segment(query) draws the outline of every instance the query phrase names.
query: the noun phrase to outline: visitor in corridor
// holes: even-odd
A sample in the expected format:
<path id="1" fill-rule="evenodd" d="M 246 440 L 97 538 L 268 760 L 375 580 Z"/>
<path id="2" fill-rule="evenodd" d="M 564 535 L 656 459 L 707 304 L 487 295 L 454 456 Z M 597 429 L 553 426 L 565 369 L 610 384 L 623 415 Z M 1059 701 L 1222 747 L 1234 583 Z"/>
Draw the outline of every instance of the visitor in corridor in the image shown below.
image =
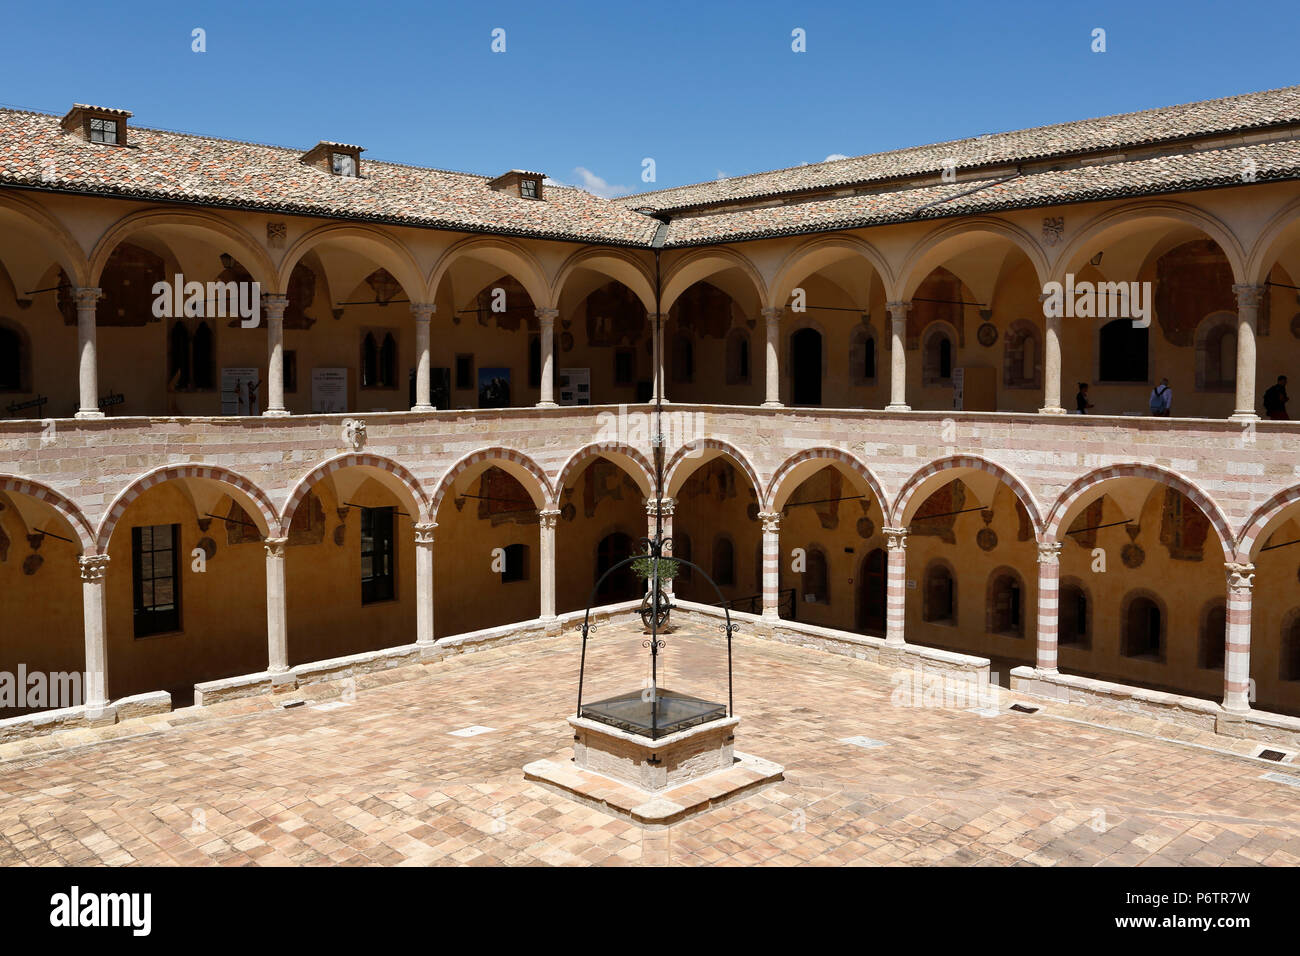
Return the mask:
<path id="1" fill-rule="evenodd" d="M 1153 389 L 1149 402 L 1150 413 L 1155 416 L 1167 417 L 1170 415 L 1172 400 L 1172 392 L 1167 378 L 1162 378 L 1160 384 Z"/>
<path id="2" fill-rule="evenodd" d="M 1283 375 L 1278 377 L 1276 384 L 1265 391 L 1263 398 L 1263 403 L 1266 415 L 1270 420 L 1289 420 L 1286 405 L 1289 400 L 1286 389 L 1287 377 Z"/>
<path id="3" fill-rule="evenodd" d="M 1087 410 L 1096 406 L 1088 400 L 1088 383 L 1081 381 L 1078 385 L 1079 390 L 1076 395 L 1076 407 L 1078 414 L 1087 414 Z"/>

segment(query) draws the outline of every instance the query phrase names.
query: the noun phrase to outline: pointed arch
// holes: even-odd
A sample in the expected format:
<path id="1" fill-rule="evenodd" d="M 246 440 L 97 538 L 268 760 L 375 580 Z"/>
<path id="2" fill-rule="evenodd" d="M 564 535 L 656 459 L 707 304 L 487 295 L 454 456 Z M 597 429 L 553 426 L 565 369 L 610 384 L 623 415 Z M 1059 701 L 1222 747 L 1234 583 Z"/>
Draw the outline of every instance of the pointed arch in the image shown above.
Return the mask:
<path id="1" fill-rule="evenodd" d="M 422 272 L 410 250 L 391 234 L 377 227 L 363 224 L 326 224 L 310 231 L 298 239 L 284 254 L 276 277 L 277 289 L 287 290 L 294 268 L 308 252 L 328 242 L 340 242 L 353 248 L 385 269 L 398 281 L 411 302 L 433 301 L 428 294 Z"/>
<path id="2" fill-rule="evenodd" d="M 1008 487 L 1015 495 L 1027 512 L 1037 535 L 1043 535 L 1044 525 L 1041 509 L 1035 497 L 1024 482 L 1002 465 L 981 457 L 969 455 L 958 455 L 931 462 L 914 473 L 905 483 L 899 493 L 892 511 L 894 526 L 905 527 L 911 521 L 912 515 L 928 496 L 917 494 L 923 490 L 944 483 L 934 480 L 949 471 L 956 472 L 952 478 L 960 478 L 962 473 L 976 472 L 992 475 Z"/>
<path id="3" fill-rule="evenodd" d="M 536 308 L 551 308 L 555 301 L 551 297 L 551 283 L 547 281 L 545 271 L 533 253 L 520 243 L 507 239 L 491 237 L 471 237 L 455 243 L 441 255 L 427 276 L 428 301 L 434 301 L 444 279 L 453 265 L 459 260 L 469 258 L 489 263 L 512 277 L 524 287 Z"/>
<path id="4" fill-rule="evenodd" d="M 0 492 L 11 493 L 26 496 L 38 500 L 52 508 L 66 520 L 75 533 L 84 554 L 89 555 L 98 553 L 95 535 L 90 522 L 78 506 L 65 496 L 47 485 L 18 476 L 0 474 Z"/>
<path id="5" fill-rule="evenodd" d="M 406 467 L 391 459 L 380 455 L 360 453 L 345 453 L 328 460 L 317 466 L 295 484 L 286 501 L 280 522 L 281 534 L 287 534 L 297 508 L 310 489 L 322 479 L 342 470 L 355 467 L 364 469 L 390 491 L 400 498 L 406 497 L 416 506 L 411 520 L 426 521 L 431 520 L 427 496 L 420 481 Z"/>
<path id="6" fill-rule="evenodd" d="M 881 484 L 869 467 L 850 452 L 827 446 L 819 446 L 802 450 L 789 458 L 778 467 L 769 482 L 764 500 L 770 504 L 771 510 L 779 511 L 788 499 L 803 481 L 830 462 L 840 463 L 863 480 L 880 507 L 883 514 L 887 516 L 889 501 Z"/>
<path id="7" fill-rule="evenodd" d="M 435 519 L 442 502 L 456 480 L 467 472 L 480 466 L 498 465 L 518 481 L 528 492 L 539 509 L 550 506 L 556 501 L 556 495 L 545 473 L 532 458 L 516 450 L 498 446 L 481 449 L 465 456 L 450 467 L 439 483 L 430 501 L 429 512 L 431 520 Z"/>
<path id="8" fill-rule="evenodd" d="M 257 524 L 259 532 L 268 537 L 275 535 L 280 525 L 275 508 L 267 494 L 257 485 L 245 476 L 223 466 L 193 463 L 168 465 L 155 468 L 138 477 L 116 497 L 101 520 L 96 535 L 96 545 L 101 554 L 106 551 L 118 521 L 129 506 L 146 491 L 167 481 L 178 479 L 199 479 L 219 482 L 236 490 L 232 496 Z"/>
<path id="9" fill-rule="evenodd" d="M 591 443 L 576 451 L 563 465 L 554 484 L 554 496 L 561 495 L 571 477 L 590 461 L 602 457 L 611 460 L 631 476 L 646 499 L 655 496 L 654 468 L 642 453 L 634 447 L 617 442 Z"/>
<path id="10" fill-rule="evenodd" d="M 746 476 L 754 489 L 761 511 L 765 506 L 764 486 L 749 459 L 735 446 L 717 439 L 702 439 L 690 443 L 678 449 L 670 459 L 665 469 L 664 497 L 675 497 L 686 479 L 700 466 L 721 455 L 730 456 Z"/>
<path id="11" fill-rule="evenodd" d="M 1150 480 L 1171 487 L 1193 502 L 1214 527 L 1226 556 L 1231 552 L 1235 539 L 1228 521 L 1215 501 L 1188 478 L 1173 471 L 1159 466 L 1134 463 L 1122 463 L 1095 469 L 1074 480 L 1059 496 L 1051 509 L 1045 528 L 1047 540 L 1057 540 L 1065 518 L 1074 504 L 1086 494 L 1103 483 L 1118 478 L 1138 478 Z"/>
<path id="12" fill-rule="evenodd" d="M 276 272 L 267 252 L 245 230 L 222 217 L 211 212 L 186 208 L 145 209 L 126 215 L 109 228 L 96 244 L 89 260 L 89 284 L 98 285 L 109 258 L 116 248 L 134 234 L 148 229 L 175 228 L 200 231 L 221 236 L 225 240 L 217 245 L 223 248 L 233 242 L 232 253 L 256 281 L 261 283 L 264 291 L 287 286 L 276 284 Z"/>

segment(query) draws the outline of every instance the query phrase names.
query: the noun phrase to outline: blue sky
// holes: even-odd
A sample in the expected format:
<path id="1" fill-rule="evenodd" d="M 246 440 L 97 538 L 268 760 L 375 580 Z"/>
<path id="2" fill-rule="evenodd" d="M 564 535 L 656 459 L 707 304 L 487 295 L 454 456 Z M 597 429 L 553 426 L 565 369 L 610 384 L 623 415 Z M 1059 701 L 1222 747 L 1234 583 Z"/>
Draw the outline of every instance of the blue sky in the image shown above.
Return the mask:
<path id="1" fill-rule="evenodd" d="M 0 35 L 0 104 L 62 113 L 75 101 L 131 109 L 138 125 L 305 148 L 323 138 L 361 144 L 371 158 L 489 174 L 520 166 L 599 191 L 641 191 L 850 155 L 1295 84 L 1299 29 L 1294 2 L 1216 3 L 800 3 L 792 2 L 595 4 L 372 2 L 258 3 L 131 2 L 10 4 Z M 642 183 L 642 159 L 655 159 L 657 182 Z M 1093 29 L 1106 30 L 1106 53 L 1091 52 Z M 191 51 L 193 29 L 206 30 L 206 53 Z M 505 53 L 491 52 L 493 29 L 505 29 Z M 795 28 L 806 31 L 806 53 L 790 49 Z"/>

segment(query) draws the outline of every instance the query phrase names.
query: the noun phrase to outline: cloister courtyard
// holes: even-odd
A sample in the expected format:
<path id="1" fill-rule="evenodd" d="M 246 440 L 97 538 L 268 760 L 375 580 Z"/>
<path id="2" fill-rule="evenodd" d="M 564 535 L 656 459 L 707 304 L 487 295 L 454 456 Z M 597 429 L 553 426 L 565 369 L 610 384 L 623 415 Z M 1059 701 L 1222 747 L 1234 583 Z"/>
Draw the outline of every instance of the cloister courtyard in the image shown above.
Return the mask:
<path id="1" fill-rule="evenodd" d="M 804 864 L 1200 866 L 1300 864 L 1300 768 L 1251 757 L 1255 745 L 1152 720 L 1003 693 L 995 708 L 899 706 L 904 672 L 876 663 L 745 635 L 735 641 L 737 748 L 783 764 L 785 780 L 667 829 L 647 829 L 525 781 L 522 766 L 542 756 L 567 757 L 580 639 L 573 633 L 301 688 L 273 699 L 256 697 L 0 745 L 0 786 L 7 808 L 0 830 L 0 865 L 253 864 L 529 865 Z M 708 665 L 686 665 L 718 652 L 714 622 L 689 615 L 664 640 L 667 679 L 709 681 Z M 637 687 L 644 675 L 640 628 L 615 624 L 592 637 L 603 681 Z M 1021 700 L 1038 711 L 1012 711 Z"/>

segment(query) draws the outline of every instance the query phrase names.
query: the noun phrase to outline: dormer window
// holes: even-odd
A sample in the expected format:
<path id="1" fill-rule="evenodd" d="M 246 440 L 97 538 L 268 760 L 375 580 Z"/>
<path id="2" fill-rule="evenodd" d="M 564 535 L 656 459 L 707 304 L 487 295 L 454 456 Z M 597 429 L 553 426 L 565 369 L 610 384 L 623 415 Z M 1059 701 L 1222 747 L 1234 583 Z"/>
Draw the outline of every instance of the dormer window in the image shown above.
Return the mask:
<path id="1" fill-rule="evenodd" d="M 357 174 L 356 161 L 354 156 L 348 153 L 340 152 L 332 152 L 332 171 L 336 175 L 355 178 Z"/>
<path id="2" fill-rule="evenodd" d="M 515 169 L 508 172 L 488 182 L 489 189 L 519 198 L 534 200 L 542 200 L 544 176 L 540 173 Z"/>
<path id="3" fill-rule="evenodd" d="M 118 145 L 118 124 L 116 120 L 101 118 L 91 118 L 89 128 L 91 142 Z"/>
<path id="4" fill-rule="evenodd" d="M 322 141 L 301 157 L 301 162 L 327 173 L 344 178 L 360 178 L 360 154 L 363 150 L 360 146 Z"/>
<path id="5" fill-rule="evenodd" d="M 521 179 L 519 183 L 520 198 L 535 199 L 539 198 L 538 187 L 538 182 L 534 179 Z"/>

